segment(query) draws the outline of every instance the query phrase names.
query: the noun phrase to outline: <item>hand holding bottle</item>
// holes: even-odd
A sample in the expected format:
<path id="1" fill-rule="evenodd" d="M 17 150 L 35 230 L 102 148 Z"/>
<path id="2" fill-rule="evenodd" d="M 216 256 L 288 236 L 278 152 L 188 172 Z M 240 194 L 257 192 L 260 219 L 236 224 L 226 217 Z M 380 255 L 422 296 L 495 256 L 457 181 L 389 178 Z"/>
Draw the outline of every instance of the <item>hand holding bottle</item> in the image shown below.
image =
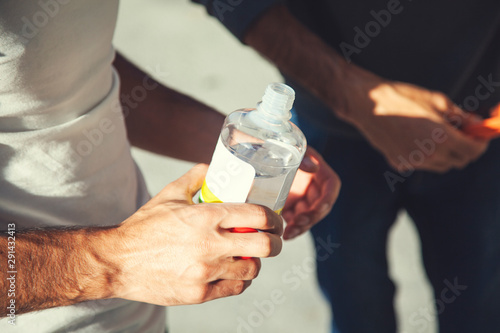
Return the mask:
<path id="1" fill-rule="evenodd" d="M 201 186 L 207 170 L 207 165 L 198 165 L 180 178 L 168 185 L 138 211 L 113 231 L 113 241 L 107 243 L 114 251 L 109 251 L 117 268 L 116 297 L 166 306 L 184 304 L 202 303 L 217 298 L 240 294 L 250 285 L 250 281 L 256 277 L 261 266 L 259 257 L 269 257 L 277 255 L 281 250 L 282 219 L 268 208 L 256 205 L 234 203 L 230 204 L 194 204 L 192 198 Z M 232 228 L 252 228 L 261 231 L 253 233 L 231 233 Z M 243 261 L 241 257 L 252 257 Z"/>
<path id="2" fill-rule="evenodd" d="M 302 162 L 296 175 L 286 202 L 282 215 L 287 224 L 283 237 L 286 240 L 292 239 L 302 234 L 324 218 L 331 210 L 338 196 L 341 186 L 341 182 L 338 176 L 323 159 L 318 152 L 309 146 Z"/>

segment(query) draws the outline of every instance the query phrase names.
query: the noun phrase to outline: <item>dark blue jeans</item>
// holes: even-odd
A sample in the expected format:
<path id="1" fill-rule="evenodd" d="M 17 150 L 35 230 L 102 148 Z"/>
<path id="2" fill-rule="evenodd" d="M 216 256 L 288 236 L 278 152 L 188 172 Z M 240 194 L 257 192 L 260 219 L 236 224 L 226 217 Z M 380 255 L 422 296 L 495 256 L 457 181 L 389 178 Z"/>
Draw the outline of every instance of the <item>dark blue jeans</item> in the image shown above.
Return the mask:
<path id="1" fill-rule="evenodd" d="M 342 184 L 340 195 L 331 213 L 311 230 L 318 250 L 327 240 L 339 247 L 327 255 L 325 251 L 317 253 L 317 275 L 320 286 L 331 305 L 334 318 L 331 332 L 352 333 L 396 333 L 396 323 L 393 305 L 395 286 L 389 277 L 386 251 L 388 231 L 395 221 L 398 211 L 405 208 L 416 225 L 422 244 L 422 256 L 427 275 L 433 287 L 440 333 L 500 332 L 500 223 L 500 140 L 492 141 L 487 152 L 478 160 L 460 171 L 453 170 L 445 174 L 416 171 L 409 175 L 400 175 L 387 164 L 383 157 L 364 140 L 347 139 L 330 135 L 302 117 L 294 116 L 294 120 L 305 133 L 309 144 L 317 149 L 341 178 Z M 423 327 L 425 316 L 407 318 L 416 327 Z"/>

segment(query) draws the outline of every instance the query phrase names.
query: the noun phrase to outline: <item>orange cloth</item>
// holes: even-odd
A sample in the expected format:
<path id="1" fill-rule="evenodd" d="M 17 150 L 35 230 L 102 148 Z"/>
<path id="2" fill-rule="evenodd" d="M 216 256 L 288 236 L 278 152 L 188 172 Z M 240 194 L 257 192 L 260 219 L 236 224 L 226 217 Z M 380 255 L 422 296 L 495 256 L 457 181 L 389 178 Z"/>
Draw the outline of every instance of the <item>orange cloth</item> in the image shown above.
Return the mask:
<path id="1" fill-rule="evenodd" d="M 464 132 L 473 136 L 483 139 L 491 139 L 500 136 L 500 104 L 493 108 L 491 113 L 491 117 L 486 119 L 479 123 L 475 124 L 471 124 L 462 129 Z"/>

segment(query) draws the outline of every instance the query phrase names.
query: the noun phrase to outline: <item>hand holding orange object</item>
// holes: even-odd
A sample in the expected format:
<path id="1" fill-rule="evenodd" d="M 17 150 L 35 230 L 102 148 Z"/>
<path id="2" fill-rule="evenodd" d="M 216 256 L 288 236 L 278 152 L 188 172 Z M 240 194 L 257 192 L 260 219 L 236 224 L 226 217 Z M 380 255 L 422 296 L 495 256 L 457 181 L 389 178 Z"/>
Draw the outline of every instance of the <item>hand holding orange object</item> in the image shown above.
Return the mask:
<path id="1" fill-rule="evenodd" d="M 494 108 L 493 108 L 491 113 L 491 117 L 486 119 L 479 123 L 474 124 L 470 124 L 463 128 L 464 132 L 478 138 L 485 139 L 492 139 L 496 137 L 500 137 L 500 103 Z"/>

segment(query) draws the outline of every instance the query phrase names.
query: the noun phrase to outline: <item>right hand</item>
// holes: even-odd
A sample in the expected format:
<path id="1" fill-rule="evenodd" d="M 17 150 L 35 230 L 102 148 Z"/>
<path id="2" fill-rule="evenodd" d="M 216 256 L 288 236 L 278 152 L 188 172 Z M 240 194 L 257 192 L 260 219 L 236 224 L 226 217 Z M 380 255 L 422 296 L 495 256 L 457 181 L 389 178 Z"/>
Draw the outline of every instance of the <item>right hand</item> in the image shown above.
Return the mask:
<path id="1" fill-rule="evenodd" d="M 467 114 L 455 105 L 450 99 L 440 92 L 430 91 L 417 86 L 400 82 L 384 80 L 370 73 L 364 72 L 354 79 L 349 89 L 350 93 L 345 98 L 343 114 L 347 115 L 346 120 L 351 122 L 359 129 L 375 148 L 383 154 L 390 165 L 400 172 L 412 169 L 417 169 L 438 172 L 445 172 L 453 168 L 462 168 L 478 158 L 487 148 L 488 142 L 484 140 L 478 140 L 461 132 L 458 128 L 467 124 L 478 120 Z M 440 140 L 433 140 L 433 131 L 441 133 Z M 427 142 L 428 149 L 422 149 L 417 143 Z M 424 159 L 410 158 L 422 155 L 418 151 L 423 153 Z M 410 166 L 406 163 L 401 163 L 402 159 L 410 162 Z"/>
<path id="2" fill-rule="evenodd" d="M 278 255 L 282 247 L 281 235 L 283 231 L 283 223 L 280 217 L 269 209 L 261 206 L 246 204 L 193 204 L 192 198 L 202 185 L 208 166 L 201 164 L 196 166 L 183 176 L 165 187 L 162 191 L 116 229 L 119 236 L 115 251 L 118 258 L 118 287 L 117 297 L 166 306 L 201 303 L 217 298 L 241 294 L 258 274 L 261 265 L 259 257 L 269 257 Z M 253 233 L 232 233 L 229 229 L 238 227 L 258 229 L 263 232 Z M 240 257 L 252 257 L 247 260 Z"/>

